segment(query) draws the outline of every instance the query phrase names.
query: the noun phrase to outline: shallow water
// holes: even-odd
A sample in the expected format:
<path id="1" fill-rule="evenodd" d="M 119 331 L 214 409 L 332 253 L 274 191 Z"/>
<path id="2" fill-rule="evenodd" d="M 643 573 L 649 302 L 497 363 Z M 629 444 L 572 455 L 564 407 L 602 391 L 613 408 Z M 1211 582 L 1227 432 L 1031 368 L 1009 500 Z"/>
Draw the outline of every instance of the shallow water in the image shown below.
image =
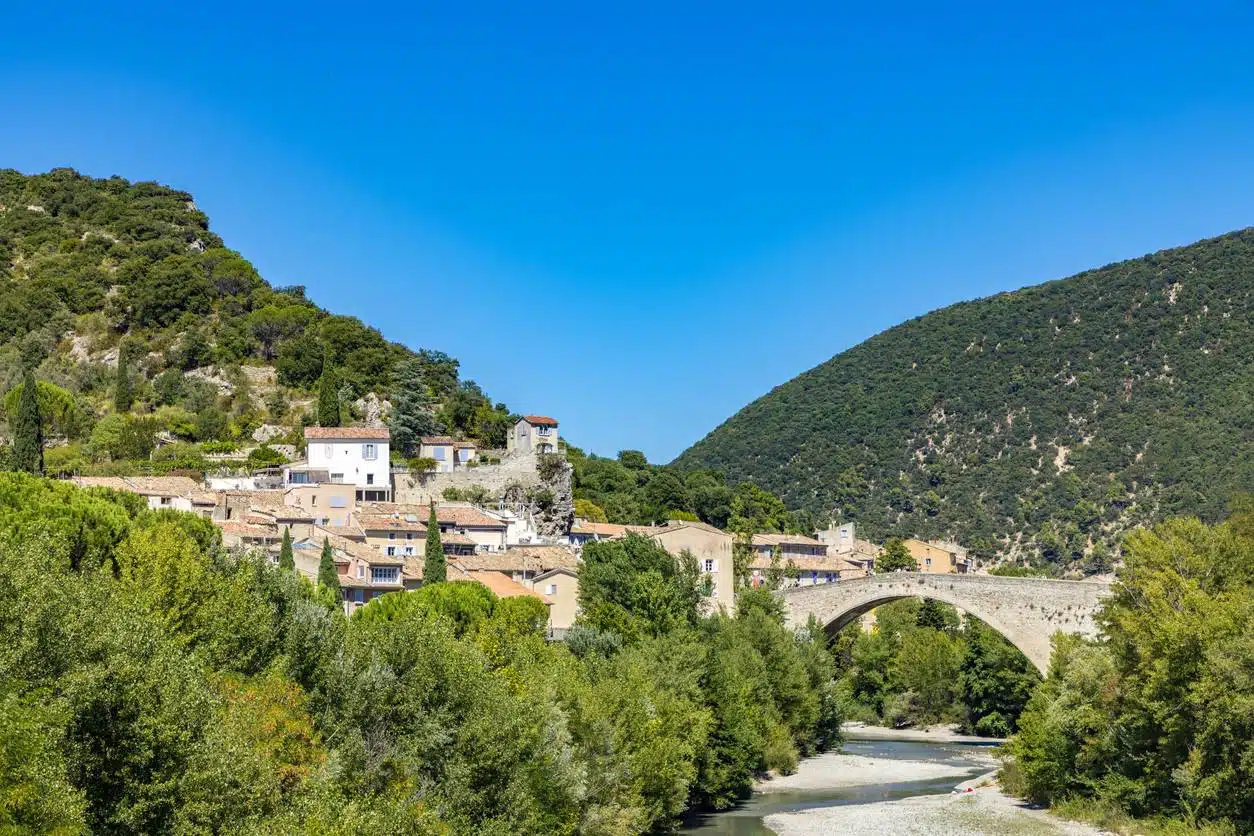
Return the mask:
<path id="1" fill-rule="evenodd" d="M 841 805 L 874 803 L 921 795 L 949 793 L 956 784 L 987 771 L 988 745 L 849 739 L 841 749 L 843 753 L 871 758 L 931 762 L 970 767 L 968 776 L 828 789 L 754 794 L 740 806 L 724 812 L 695 816 L 681 832 L 706 836 L 774 836 L 763 823 L 764 817 L 775 813 Z"/>

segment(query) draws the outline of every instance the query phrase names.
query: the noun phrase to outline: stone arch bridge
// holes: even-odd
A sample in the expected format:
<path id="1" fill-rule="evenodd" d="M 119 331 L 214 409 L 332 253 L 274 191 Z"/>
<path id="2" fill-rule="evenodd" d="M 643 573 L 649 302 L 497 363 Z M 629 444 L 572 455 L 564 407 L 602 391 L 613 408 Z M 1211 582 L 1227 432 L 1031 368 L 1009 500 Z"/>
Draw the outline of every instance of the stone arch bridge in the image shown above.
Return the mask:
<path id="1" fill-rule="evenodd" d="M 950 604 L 982 620 L 1013 643 L 1044 675 L 1049 662 L 1052 634 L 1060 631 L 1093 637 L 1099 633 L 1093 618 L 1101 598 L 1109 593 L 1110 585 L 1104 582 L 970 575 L 897 572 L 826 584 L 791 588 L 782 592 L 789 624 L 803 626 L 812 615 L 833 633 L 882 603 L 909 597 L 933 598 Z"/>

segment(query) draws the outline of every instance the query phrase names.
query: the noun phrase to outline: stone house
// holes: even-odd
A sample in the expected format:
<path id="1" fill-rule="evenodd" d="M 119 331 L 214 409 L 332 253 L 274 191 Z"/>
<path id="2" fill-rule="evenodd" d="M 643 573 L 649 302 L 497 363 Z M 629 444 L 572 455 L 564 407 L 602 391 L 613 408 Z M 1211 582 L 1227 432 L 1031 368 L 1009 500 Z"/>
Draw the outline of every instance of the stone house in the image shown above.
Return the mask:
<path id="1" fill-rule="evenodd" d="M 702 522 L 686 521 L 672 521 L 664 526 L 652 530 L 648 535 L 668 552 L 677 556 L 685 551 L 689 552 L 696 558 L 699 570 L 710 580 L 710 592 L 706 600 L 710 611 L 722 608 L 729 612 L 734 610 L 735 585 L 733 555 L 734 536 L 729 533 Z"/>
<path id="2" fill-rule="evenodd" d="M 145 497 L 149 508 L 155 510 L 166 508 L 175 510 L 204 512 L 206 505 L 202 502 L 197 504 L 192 497 L 204 499 L 202 485 L 191 478 L 180 476 L 149 476 L 109 477 L 75 476 L 71 480 L 81 488 L 100 487 L 137 494 Z"/>
<path id="3" fill-rule="evenodd" d="M 579 613 L 578 597 L 579 593 L 578 573 L 576 569 L 565 567 L 557 567 L 544 572 L 532 579 L 531 585 L 533 589 L 543 594 L 551 603 L 549 611 L 549 634 L 555 638 L 562 638 L 574 623 Z"/>
<path id="4" fill-rule="evenodd" d="M 903 541 L 907 550 L 916 562 L 919 572 L 938 574 L 965 574 L 971 569 L 971 563 L 966 549 L 956 544 L 942 541 L 927 541 L 911 538 Z"/>
<path id="5" fill-rule="evenodd" d="M 472 442 L 455 440 L 446 436 L 434 436 L 420 439 L 419 457 L 431 459 L 436 462 L 435 473 L 450 473 L 470 466 L 471 462 L 475 460 L 477 453 L 477 446 Z"/>
<path id="6" fill-rule="evenodd" d="M 549 416 L 528 415 L 520 418 L 507 436 L 507 452 L 523 454 L 528 453 L 552 453 L 558 450 L 558 422 Z"/>

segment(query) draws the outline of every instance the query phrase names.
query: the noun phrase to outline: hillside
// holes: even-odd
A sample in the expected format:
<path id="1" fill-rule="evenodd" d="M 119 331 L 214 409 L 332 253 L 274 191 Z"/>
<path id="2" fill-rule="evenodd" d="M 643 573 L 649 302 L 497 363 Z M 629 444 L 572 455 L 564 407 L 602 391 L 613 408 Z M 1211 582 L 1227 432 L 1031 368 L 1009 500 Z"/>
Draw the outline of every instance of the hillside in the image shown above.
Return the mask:
<path id="1" fill-rule="evenodd" d="M 747 406 L 679 457 L 678 467 L 721 469 L 732 483 L 745 478 L 782 495 L 789 506 L 855 521 L 874 539 L 892 534 L 955 537 L 984 558 L 1011 555 L 1071 569 L 1101 570 L 1118 533 L 1138 523 L 1180 513 L 1218 519 L 1233 496 L 1254 486 L 1254 228 L 1032 287 L 948 307 L 887 330 L 775 389 Z"/>
<path id="2" fill-rule="evenodd" d="M 19 381 L 23 362 L 36 362 L 39 380 L 58 388 L 66 419 L 51 429 L 64 443 L 49 454 L 52 471 L 81 471 L 126 459 L 145 459 L 147 443 L 125 444 L 125 437 L 163 432 L 190 443 L 247 442 L 264 422 L 295 428 L 314 418 L 314 396 L 325 368 L 332 369 L 345 422 L 378 410 L 371 392 L 384 402 L 400 388 L 399 380 L 422 383 L 420 394 L 407 400 L 415 426 L 478 439 L 487 446 L 503 446 L 509 413 L 502 404 L 492 404 L 473 382 L 459 381 L 457 361 L 438 351 L 411 351 L 355 318 L 328 313 L 306 298 L 303 286 L 271 287 L 242 255 L 227 248 L 189 194 L 153 183 L 86 177 L 66 168 L 33 176 L 0 169 L 0 386 L 6 392 Z M 125 413 L 125 420 L 101 421 L 112 413 Z M 118 373 L 119 355 L 128 369 Z"/>

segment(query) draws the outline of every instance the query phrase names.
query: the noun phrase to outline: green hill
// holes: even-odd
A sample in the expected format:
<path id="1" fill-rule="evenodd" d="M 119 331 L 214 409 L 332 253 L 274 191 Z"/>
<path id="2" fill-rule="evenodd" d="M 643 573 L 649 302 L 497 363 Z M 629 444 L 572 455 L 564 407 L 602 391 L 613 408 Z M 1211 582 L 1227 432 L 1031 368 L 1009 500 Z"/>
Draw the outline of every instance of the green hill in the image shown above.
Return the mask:
<path id="1" fill-rule="evenodd" d="M 968 545 L 983 557 L 1014 556 L 1092 571 L 1101 569 L 1119 532 L 1142 522 L 1180 513 L 1218 519 L 1234 495 L 1254 487 L 1254 231 L 1249 229 L 1025 289 L 948 307 L 887 330 L 775 389 L 747 406 L 679 457 L 678 467 L 722 469 L 731 481 L 750 480 L 783 496 L 789 506 L 858 522 L 866 535 L 950 536 Z"/>
<path id="2" fill-rule="evenodd" d="M 50 456 L 50 466 L 63 472 L 145 458 L 146 444 L 123 444 L 117 438 L 162 431 L 191 443 L 246 441 L 263 421 L 296 428 L 315 414 L 314 395 L 325 367 L 333 369 L 345 421 L 359 418 L 364 396 L 391 397 L 401 380 L 425 383 L 424 397 L 408 399 L 409 407 L 432 413 L 415 423 L 503 447 L 509 413 L 502 404 L 493 404 L 473 382 L 459 380 L 457 361 L 438 351 L 411 351 L 355 318 L 328 313 L 306 298 L 304 287 L 271 287 L 244 257 L 226 247 L 190 194 L 153 183 L 85 177 L 67 168 L 30 176 L 0 168 L 0 387 L 6 392 L 20 380 L 23 362 L 36 362 L 38 379 L 59 387 L 64 420 L 52 430 L 69 442 Z M 119 395 L 118 355 L 125 357 L 130 378 Z M 99 424 L 113 412 L 127 413 L 126 423 L 115 419 Z"/>

